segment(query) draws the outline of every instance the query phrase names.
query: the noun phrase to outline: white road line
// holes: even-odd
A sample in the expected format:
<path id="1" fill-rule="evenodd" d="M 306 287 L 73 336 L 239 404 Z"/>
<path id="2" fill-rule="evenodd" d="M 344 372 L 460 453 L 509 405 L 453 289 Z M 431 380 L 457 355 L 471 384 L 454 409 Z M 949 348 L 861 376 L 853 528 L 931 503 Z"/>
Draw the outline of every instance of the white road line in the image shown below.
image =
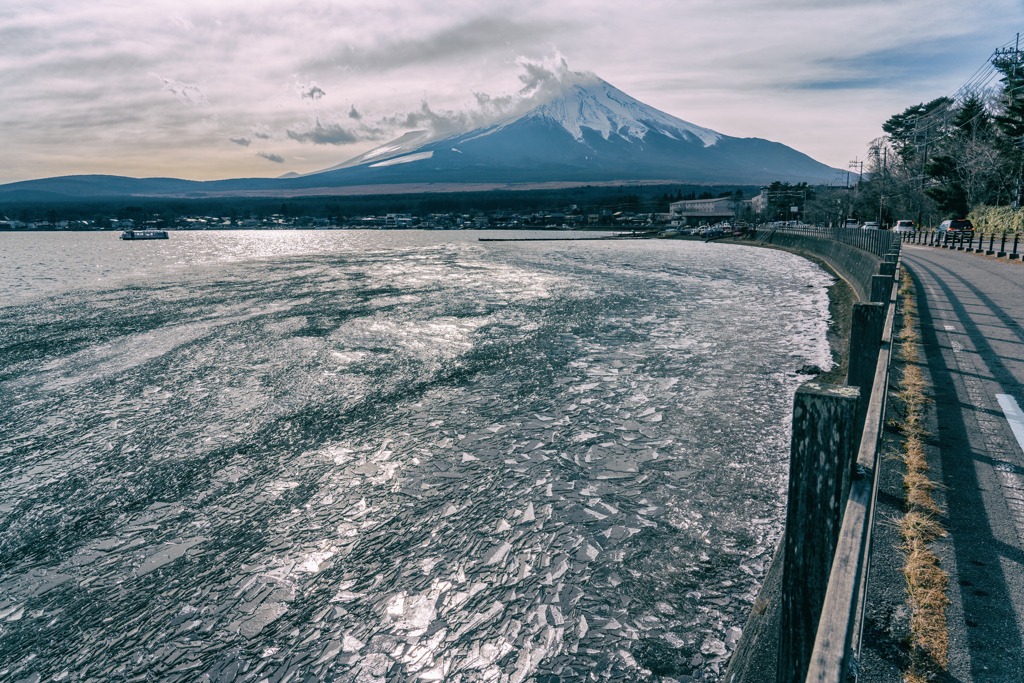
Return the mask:
<path id="1" fill-rule="evenodd" d="M 999 403 L 1010 426 L 1022 450 L 1024 450 L 1024 414 L 1014 397 L 1004 394 L 997 394 L 996 398 Z"/>

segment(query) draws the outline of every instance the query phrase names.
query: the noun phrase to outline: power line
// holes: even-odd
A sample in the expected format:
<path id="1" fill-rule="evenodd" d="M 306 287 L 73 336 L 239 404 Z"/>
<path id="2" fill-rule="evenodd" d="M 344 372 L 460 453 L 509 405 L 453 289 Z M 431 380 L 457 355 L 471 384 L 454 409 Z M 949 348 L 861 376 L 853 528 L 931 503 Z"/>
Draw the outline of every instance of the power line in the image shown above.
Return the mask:
<path id="1" fill-rule="evenodd" d="M 954 103 L 961 104 L 973 95 L 977 95 L 985 91 L 999 76 L 1001 72 L 996 68 L 995 63 L 999 58 L 1012 55 L 1016 66 L 1021 60 L 1021 56 L 1024 52 L 1019 49 L 1019 32 L 1015 38 L 996 48 L 986 60 L 970 77 L 954 90 L 949 93 L 944 97 Z M 930 127 L 933 121 L 940 117 L 944 126 L 948 121 L 949 106 L 939 106 L 930 111 L 920 115 L 919 123 Z"/>

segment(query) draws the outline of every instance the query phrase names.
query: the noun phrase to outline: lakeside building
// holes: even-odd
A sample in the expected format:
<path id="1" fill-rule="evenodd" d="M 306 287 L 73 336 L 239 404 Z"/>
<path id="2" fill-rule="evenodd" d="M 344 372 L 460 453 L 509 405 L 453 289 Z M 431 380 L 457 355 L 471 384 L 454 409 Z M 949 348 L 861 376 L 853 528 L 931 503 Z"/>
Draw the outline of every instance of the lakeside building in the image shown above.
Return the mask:
<path id="1" fill-rule="evenodd" d="M 754 213 L 759 215 L 764 213 L 768 209 L 769 203 L 769 195 L 768 188 L 762 188 L 760 194 L 754 197 L 750 201 L 750 206 Z"/>
<path id="2" fill-rule="evenodd" d="M 682 200 L 670 203 L 669 207 L 670 221 L 679 225 L 698 225 L 704 223 L 710 224 L 733 219 L 744 212 L 746 208 L 752 207 L 753 200 L 735 199 L 731 197 L 708 199 Z"/>
<path id="3" fill-rule="evenodd" d="M 390 213 L 386 214 L 384 223 L 385 227 L 394 229 L 401 228 L 408 228 L 412 226 L 414 219 L 412 215 L 407 213 Z"/>

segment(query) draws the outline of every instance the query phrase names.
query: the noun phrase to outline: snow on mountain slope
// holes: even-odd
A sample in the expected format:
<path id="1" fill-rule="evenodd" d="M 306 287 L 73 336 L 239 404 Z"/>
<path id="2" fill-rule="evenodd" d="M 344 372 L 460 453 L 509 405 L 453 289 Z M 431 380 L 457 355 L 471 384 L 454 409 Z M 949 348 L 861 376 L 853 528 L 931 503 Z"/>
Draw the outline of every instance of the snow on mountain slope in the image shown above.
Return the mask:
<path id="1" fill-rule="evenodd" d="M 613 133 L 626 138 L 643 140 L 648 132 L 655 131 L 675 140 L 699 143 L 705 148 L 714 144 L 723 137 L 715 131 L 692 124 L 644 104 L 597 77 L 584 77 L 564 83 L 561 90 L 524 113 L 508 117 L 491 126 L 460 134 L 449 133 L 434 135 L 427 131 L 413 131 L 368 152 L 316 173 L 321 173 L 363 165 L 376 166 L 389 159 L 412 154 L 426 146 L 445 140 L 466 142 L 486 137 L 505 130 L 514 124 L 533 120 L 550 122 L 565 129 L 577 142 L 585 144 L 583 129 L 596 130 L 606 141 Z"/>
<path id="2" fill-rule="evenodd" d="M 329 168 L 303 175 L 310 175 L 343 169 L 364 164 L 376 164 L 391 158 L 408 154 L 437 139 L 424 129 L 410 132 L 394 140 Z"/>
<path id="3" fill-rule="evenodd" d="M 545 118 L 556 122 L 568 131 L 578 141 L 584 141 L 582 129 L 586 128 L 598 131 L 606 141 L 612 133 L 643 140 L 648 130 L 654 130 L 674 139 L 697 138 L 706 147 L 718 141 L 722 136 L 712 130 L 700 127 L 664 113 L 640 102 L 599 78 L 594 78 L 591 82 L 569 84 L 560 96 L 535 108 L 523 116 L 501 124 L 499 128 L 520 119 L 533 118 Z"/>

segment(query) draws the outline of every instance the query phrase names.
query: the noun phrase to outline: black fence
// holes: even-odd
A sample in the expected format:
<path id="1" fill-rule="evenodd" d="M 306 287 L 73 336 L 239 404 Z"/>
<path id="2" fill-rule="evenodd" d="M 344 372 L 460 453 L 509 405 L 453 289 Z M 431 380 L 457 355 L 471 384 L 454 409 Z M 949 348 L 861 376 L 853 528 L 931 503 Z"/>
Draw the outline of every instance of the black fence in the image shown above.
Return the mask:
<path id="1" fill-rule="evenodd" d="M 1018 251 L 1022 236 L 1018 233 L 1013 234 L 1001 233 L 976 234 L 972 231 L 955 232 L 949 231 L 944 232 L 932 231 L 913 231 L 915 232 L 899 233 L 904 242 L 957 250 L 1016 260 L 1021 258 L 1021 253 Z"/>
<path id="2" fill-rule="evenodd" d="M 774 228 L 768 228 L 768 234 L 779 233 L 794 234 L 833 240 L 852 246 L 882 258 L 889 253 L 893 244 L 894 236 L 892 232 L 880 230 L 867 230 L 851 228 L 834 228 L 811 226 L 783 226 Z"/>

